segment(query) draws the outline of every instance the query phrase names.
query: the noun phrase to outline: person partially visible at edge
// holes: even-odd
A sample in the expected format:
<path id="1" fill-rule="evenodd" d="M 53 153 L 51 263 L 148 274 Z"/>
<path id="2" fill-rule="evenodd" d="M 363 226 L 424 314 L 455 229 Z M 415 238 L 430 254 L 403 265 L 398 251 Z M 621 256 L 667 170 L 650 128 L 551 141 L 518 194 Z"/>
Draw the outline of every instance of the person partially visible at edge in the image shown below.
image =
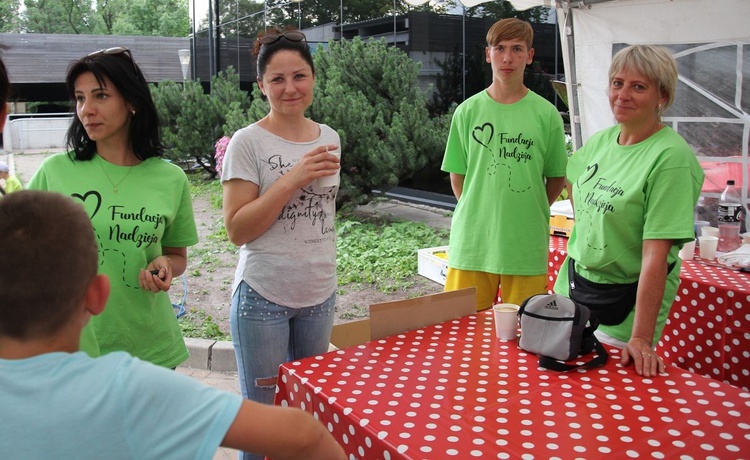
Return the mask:
<path id="1" fill-rule="evenodd" d="M 8 166 L 5 162 L 0 161 L 0 197 L 13 192 L 18 191 L 23 189 L 22 185 L 16 177 L 10 174 L 10 170 Z M 10 98 L 10 92 L 11 90 L 7 73 L 7 69 L 4 64 L 0 60 L 0 82 L 6 82 L 0 91 L 0 121 L 4 126 L 8 113 L 8 102 Z"/>
<path id="2" fill-rule="evenodd" d="M 22 184 L 15 176 L 10 174 L 9 166 L 4 162 L 0 161 L 0 196 L 6 195 L 6 194 L 22 190 L 23 188 Z M 3 103 L 4 112 L 0 113 L 0 117 L 5 120 L 7 109 L 7 104 Z"/>
<path id="3" fill-rule="evenodd" d="M 576 222 L 568 244 L 568 258 L 575 259 L 575 272 L 591 281 L 608 284 L 623 284 L 639 281 L 634 308 L 621 324 L 600 325 L 595 335 L 603 342 L 623 348 L 622 363 L 626 365 L 633 361 L 637 374 L 652 378 L 665 370 L 664 362 L 654 351 L 665 324 L 678 287 L 681 261 L 677 254 L 681 246 L 694 238 L 693 211 L 701 190 L 704 174 L 692 150 L 682 137 L 662 122 L 661 116 L 673 102 L 678 75 L 676 63 L 668 50 L 656 46 L 638 45 L 622 49 L 613 58 L 609 71 L 609 103 L 617 124 L 595 134 L 570 159 L 566 173 L 572 186 Z M 556 293 L 569 295 L 568 262 L 566 257 L 554 288 Z"/>
<path id="4" fill-rule="evenodd" d="M 298 31 L 271 30 L 256 39 L 254 52 L 257 56 L 257 82 L 270 107 L 269 113 L 260 120 L 236 132 L 228 145 L 222 172 L 224 219 L 229 239 L 241 249 L 233 288 L 230 325 L 243 397 L 272 405 L 279 365 L 285 362 L 323 353 L 328 349 L 333 322 L 337 283 L 334 220 L 338 187 L 317 186 L 316 179 L 335 174 L 339 167 L 339 159 L 326 151 L 339 148 L 340 140 L 335 130 L 307 118 L 304 113 L 312 103 L 315 74 L 313 60 L 304 35 Z M 243 459 L 259 458 L 246 452 Z"/>
<path id="5" fill-rule="evenodd" d="M 565 184 L 564 176 L 567 159 L 562 119 L 556 107 L 524 86 L 524 70 L 533 60 L 533 31 L 529 23 L 513 18 L 497 21 L 487 32 L 486 60 L 492 67 L 492 82 L 488 88 L 459 105 L 453 116 L 441 170 L 449 172 L 453 192 L 458 200 L 451 226 L 446 291 L 477 286 L 477 310 L 488 309 L 496 301 L 499 286 L 502 290 L 502 302 L 518 304 L 530 296 L 546 292 L 550 205 L 557 199 Z"/>
<path id="6" fill-rule="evenodd" d="M 57 154 L 47 158 L 29 182 L 28 188 L 60 192 L 77 200 L 85 207 L 92 221 L 100 247 L 99 272 L 109 276 L 112 288 L 106 311 L 92 319 L 82 336 L 81 349 L 94 356 L 114 351 L 125 351 L 146 361 L 173 369 L 187 358 L 188 353 L 168 294 L 173 278 L 180 276 L 186 269 L 187 247 L 196 244 L 198 240 L 187 177 L 179 167 L 162 159 L 163 149 L 160 138 L 158 116 L 146 79 L 127 48 L 113 48 L 93 53 L 71 63 L 66 78 L 66 85 L 75 107 L 75 114 L 65 140 L 71 152 Z"/>
<path id="7" fill-rule="evenodd" d="M 346 459 L 344 452 L 321 423 L 302 410 L 263 405 L 246 400 L 237 395 L 206 386 L 187 376 L 142 361 L 123 352 L 115 352 L 94 359 L 79 351 L 80 332 L 88 320 L 104 311 L 110 284 L 108 276 L 97 273 L 99 241 L 95 236 L 88 216 L 80 202 L 57 193 L 38 191 L 21 191 L 0 200 L 0 253 L 18 263 L 0 265 L 0 284 L 3 288 L 3 300 L 0 305 L 0 458 L 32 460 L 53 458 L 68 459 L 120 459 L 155 460 L 212 459 L 218 446 L 249 450 L 278 459 Z"/>

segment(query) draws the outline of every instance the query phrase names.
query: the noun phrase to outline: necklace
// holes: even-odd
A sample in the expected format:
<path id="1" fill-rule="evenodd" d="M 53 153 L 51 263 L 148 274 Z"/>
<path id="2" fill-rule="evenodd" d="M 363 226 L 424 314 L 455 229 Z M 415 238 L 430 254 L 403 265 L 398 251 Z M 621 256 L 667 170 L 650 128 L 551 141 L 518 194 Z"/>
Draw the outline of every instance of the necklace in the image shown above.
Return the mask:
<path id="1" fill-rule="evenodd" d="M 100 156 L 97 156 L 98 160 L 98 163 L 104 174 L 112 186 L 114 194 L 118 194 L 118 188 L 125 180 L 129 175 L 133 168 L 133 166 L 128 167 L 128 171 L 122 178 L 119 182 L 115 183 L 112 180 L 102 164 L 104 160 L 102 160 Z"/>

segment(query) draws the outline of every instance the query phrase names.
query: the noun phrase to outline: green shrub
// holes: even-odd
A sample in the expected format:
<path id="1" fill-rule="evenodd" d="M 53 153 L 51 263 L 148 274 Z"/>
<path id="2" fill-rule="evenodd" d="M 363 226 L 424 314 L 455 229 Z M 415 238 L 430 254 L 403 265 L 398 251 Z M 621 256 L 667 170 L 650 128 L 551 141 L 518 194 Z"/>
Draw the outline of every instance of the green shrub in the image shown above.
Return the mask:
<path id="1" fill-rule="evenodd" d="M 214 145 L 218 139 L 224 135 L 224 127 L 228 116 L 246 110 L 249 105 L 248 94 L 239 88 L 239 77 L 232 67 L 216 75 L 211 82 L 211 94 L 206 94 L 200 81 L 187 80 L 184 85 L 169 81 L 165 81 L 151 87 L 154 100 L 159 114 L 163 140 L 167 149 L 166 157 L 185 166 L 188 170 L 195 163 L 212 177 L 217 176 Z"/>

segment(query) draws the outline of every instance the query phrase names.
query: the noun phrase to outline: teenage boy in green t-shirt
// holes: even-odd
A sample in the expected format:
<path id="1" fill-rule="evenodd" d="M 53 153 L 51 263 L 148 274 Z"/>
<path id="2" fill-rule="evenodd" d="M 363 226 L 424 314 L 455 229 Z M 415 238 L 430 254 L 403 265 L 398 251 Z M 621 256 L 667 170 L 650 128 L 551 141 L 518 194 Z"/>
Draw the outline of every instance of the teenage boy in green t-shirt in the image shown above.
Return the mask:
<path id="1" fill-rule="evenodd" d="M 546 291 L 549 238 L 549 207 L 556 199 L 564 187 L 567 160 L 562 119 L 553 105 L 526 87 L 523 82 L 525 67 L 533 62 L 533 32 L 530 23 L 513 18 L 497 21 L 487 32 L 486 60 L 492 67 L 492 83 L 486 90 L 468 99 L 457 108 L 453 117 L 441 170 L 450 173 L 451 185 L 458 202 L 453 216 L 450 239 L 449 262 L 445 291 L 473 286 L 477 287 L 477 310 L 487 309 L 496 301 L 498 289 L 502 285 L 502 302 L 519 304 L 526 298 Z"/>

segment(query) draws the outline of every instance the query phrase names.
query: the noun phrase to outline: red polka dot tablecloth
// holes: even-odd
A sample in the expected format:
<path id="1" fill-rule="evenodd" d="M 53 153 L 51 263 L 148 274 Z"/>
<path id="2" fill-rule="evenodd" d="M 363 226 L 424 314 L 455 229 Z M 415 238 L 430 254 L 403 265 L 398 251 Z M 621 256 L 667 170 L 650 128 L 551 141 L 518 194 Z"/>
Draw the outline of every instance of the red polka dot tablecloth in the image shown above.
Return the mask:
<path id="1" fill-rule="evenodd" d="M 706 265 L 696 260 L 683 262 L 680 277 L 680 285 L 658 348 L 659 353 L 672 363 L 685 369 L 750 390 L 750 274 L 730 270 L 725 268 Z"/>
<path id="2" fill-rule="evenodd" d="M 680 275 L 680 286 L 657 350 L 667 361 L 684 369 L 741 387 L 750 392 L 750 274 L 706 264 L 697 259 L 683 262 Z M 567 238 L 553 236 L 550 240 L 550 248 L 548 264 L 548 289 L 551 293 L 566 254 Z"/>
<path id="3" fill-rule="evenodd" d="M 750 457 L 750 392 L 671 366 L 667 374 L 648 380 L 636 375 L 632 367 L 620 367 L 618 350 L 610 348 L 611 358 L 605 366 L 591 370 L 559 373 L 538 368 L 538 357 L 518 349 L 516 341 L 502 342 L 495 338 L 491 312 L 485 312 L 299 361 L 283 364 L 280 369 L 276 404 L 303 408 L 322 422 L 346 450 L 349 459 L 572 459 L 619 458 L 638 459 L 713 459 Z"/>

